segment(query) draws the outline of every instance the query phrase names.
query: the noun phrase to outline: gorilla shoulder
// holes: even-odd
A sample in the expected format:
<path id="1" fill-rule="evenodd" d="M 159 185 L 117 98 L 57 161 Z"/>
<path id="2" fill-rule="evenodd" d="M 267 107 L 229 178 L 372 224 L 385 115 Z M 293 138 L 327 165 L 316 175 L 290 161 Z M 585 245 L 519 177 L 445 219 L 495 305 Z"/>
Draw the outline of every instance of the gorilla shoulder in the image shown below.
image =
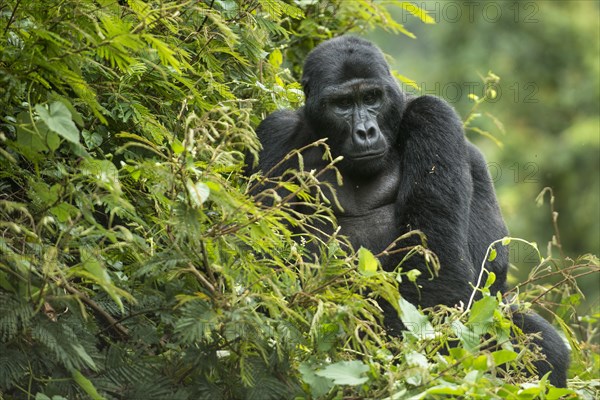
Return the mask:
<path id="1" fill-rule="evenodd" d="M 288 110 L 278 110 L 267 116 L 260 124 L 256 130 L 256 133 L 263 147 L 270 147 L 274 144 L 280 146 L 293 138 L 295 131 L 303 126 L 303 120 L 300 109 L 296 111 Z"/>
<path id="2" fill-rule="evenodd" d="M 302 109 L 294 111 L 290 110 L 281 110 L 273 112 L 262 121 L 256 130 L 256 133 L 263 148 L 260 155 L 259 162 L 259 169 L 266 173 L 292 150 L 300 148 L 311 142 L 311 139 L 305 135 L 300 134 L 305 128 L 305 121 L 302 115 Z"/>
<path id="3" fill-rule="evenodd" d="M 462 128 L 462 120 L 453 107 L 444 100 L 435 96 L 427 95 L 417 97 L 409 98 L 405 114 L 403 119 L 414 119 L 414 123 L 420 125 L 425 124 L 429 124 L 447 127 L 446 132 L 452 132 L 464 136 Z"/>

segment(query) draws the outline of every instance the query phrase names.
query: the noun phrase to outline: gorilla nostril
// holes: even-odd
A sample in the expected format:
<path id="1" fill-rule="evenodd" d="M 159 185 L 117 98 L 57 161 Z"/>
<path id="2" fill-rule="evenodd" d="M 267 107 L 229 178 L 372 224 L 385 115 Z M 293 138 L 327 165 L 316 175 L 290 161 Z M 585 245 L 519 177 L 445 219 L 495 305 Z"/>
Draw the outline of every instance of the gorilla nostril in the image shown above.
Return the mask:
<path id="1" fill-rule="evenodd" d="M 375 127 L 371 127 L 367 130 L 366 134 L 367 138 L 372 139 L 376 137 L 377 135 L 377 130 Z"/>
<path id="2" fill-rule="evenodd" d="M 366 130 L 362 129 L 357 129 L 355 133 L 360 139 L 364 140 L 368 138 L 368 134 Z"/>

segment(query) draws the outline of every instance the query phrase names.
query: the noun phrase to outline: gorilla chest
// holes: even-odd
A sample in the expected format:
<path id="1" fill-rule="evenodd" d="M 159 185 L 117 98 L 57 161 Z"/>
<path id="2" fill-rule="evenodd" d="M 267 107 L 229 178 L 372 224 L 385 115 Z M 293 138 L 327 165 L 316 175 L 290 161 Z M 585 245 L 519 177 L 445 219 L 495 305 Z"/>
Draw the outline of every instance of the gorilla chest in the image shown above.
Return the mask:
<path id="1" fill-rule="evenodd" d="M 357 249 L 361 246 L 370 250 L 376 254 L 382 251 L 394 240 L 400 235 L 399 229 L 396 225 L 396 208 L 394 203 L 379 207 L 361 215 L 341 215 L 337 216 L 340 233 L 348 237 L 354 248 Z"/>
<path id="2" fill-rule="evenodd" d="M 354 177 L 344 176 L 344 184 L 337 189 L 337 197 L 342 209 L 335 211 L 341 233 L 349 238 L 355 248 L 362 246 L 367 248 L 374 252 L 379 252 L 383 250 L 394 240 L 399 236 L 399 230 L 397 226 L 396 203 L 400 181 L 400 172 L 395 163 L 391 163 L 390 167 L 378 175 L 368 178 L 358 179 Z"/>

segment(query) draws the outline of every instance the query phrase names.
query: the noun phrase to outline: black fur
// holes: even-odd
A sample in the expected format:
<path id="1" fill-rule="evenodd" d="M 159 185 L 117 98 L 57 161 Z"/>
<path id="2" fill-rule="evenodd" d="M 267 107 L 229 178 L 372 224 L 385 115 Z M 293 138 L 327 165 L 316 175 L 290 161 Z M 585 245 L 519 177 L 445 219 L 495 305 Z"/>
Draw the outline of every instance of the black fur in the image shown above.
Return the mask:
<path id="1" fill-rule="evenodd" d="M 392 76 L 381 52 L 368 41 L 353 37 L 343 36 L 325 42 L 314 49 L 306 59 L 302 81 L 307 105 L 296 111 L 278 111 L 267 117 L 256 130 L 262 145 L 258 168 L 265 172 L 270 171 L 287 153 L 325 137 L 334 157 L 343 156 L 343 161 L 338 166 L 343 178 L 343 185 L 338 187 L 332 173 L 322 178 L 334 186 L 342 208 L 334 210 L 342 234 L 347 235 L 355 249 L 362 245 L 377 254 L 402 234 L 417 229 L 426 234 L 428 247 L 439 257 L 441 267 L 438 276 L 433 280 L 421 257 L 413 257 L 402 266 L 406 270 L 416 268 L 422 272 L 418 290 L 412 282 L 403 282 L 400 286 L 402 297 L 425 308 L 441 304 L 452 306 L 460 302 L 467 303 L 478 276 L 489 243 L 508 235 L 483 156 L 474 146 L 465 140 L 461 121 L 451 106 L 442 100 L 431 96 L 411 98 L 402 92 Z M 550 381 L 557 386 L 565 386 L 569 359 L 568 350 L 552 326 L 536 314 L 516 314 L 514 320 L 525 332 L 541 332 L 543 340 L 539 342 L 548 360 L 537 365 L 539 375 L 552 370 Z M 485 266 L 497 276 L 491 292 L 505 291 L 508 260 L 507 248 L 498 245 L 496 259 Z M 320 148 L 310 148 L 304 155 L 304 170 L 318 170 L 325 166 Z M 387 329 L 393 332 L 402 328 L 401 322 L 391 306 L 383 304 Z M 404 255 L 393 255 L 381 260 L 384 269 L 393 270 Z M 293 165 L 291 161 L 272 172 L 276 175 Z"/>

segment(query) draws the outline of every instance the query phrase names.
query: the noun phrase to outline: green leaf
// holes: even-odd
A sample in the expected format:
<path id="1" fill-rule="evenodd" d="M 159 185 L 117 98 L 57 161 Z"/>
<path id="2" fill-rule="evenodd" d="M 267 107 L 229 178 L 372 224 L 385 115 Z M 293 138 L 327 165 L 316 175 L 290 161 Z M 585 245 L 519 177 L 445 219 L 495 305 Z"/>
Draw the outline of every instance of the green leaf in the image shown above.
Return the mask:
<path id="1" fill-rule="evenodd" d="M 300 19 L 304 18 L 304 14 L 303 10 L 291 4 L 287 4 L 281 0 L 259 0 L 259 2 L 265 11 L 277 19 L 284 15 L 290 16 L 292 18 L 296 19 Z"/>
<path id="2" fill-rule="evenodd" d="M 78 385 L 94 400 L 104 400 L 105 398 L 100 395 L 97 390 L 94 386 L 91 381 L 81 374 L 81 372 L 74 368 L 71 372 L 73 378 Z"/>
<path id="3" fill-rule="evenodd" d="M 416 81 L 410 78 L 399 73 L 396 70 L 392 70 L 392 75 L 401 82 L 406 85 L 416 90 L 420 90 L 420 87 Z"/>
<path id="4" fill-rule="evenodd" d="M 421 367 L 419 368 L 427 369 L 429 365 L 426 356 L 421 353 L 415 351 L 411 351 L 405 355 L 405 357 L 406 361 L 409 366 Z"/>
<path id="5" fill-rule="evenodd" d="M 425 315 L 424 315 L 412 304 L 401 297 L 398 302 L 401 312 L 401 319 L 408 331 L 414 335 L 415 337 L 420 339 L 427 338 L 435 338 L 435 332 L 433 327 Z"/>
<path id="6" fill-rule="evenodd" d="M 492 247 L 490 253 L 488 257 L 488 261 L 491 262 L 495 260 L 497 256 L 497 252 L 495 248 Z"/>
<path id="7" fill-rule="evenodd" d="M 38 152 L 47 150 L 47 146 L 45 146 L 43 141 L 39 135 L 30 132 L 20 127 L 19 127 L 16 134 L 17 138 L 16 142 L 21 146 L 30 151 Z"/>
<path id="8" fill-rule="evenodd" d="M 30 113 L 22 112 L 17 115 L 17 129 L 16 133 L 17 137 L 17 143 L 30 151 L 37 152 L 47 151 L 49 147 L 46 143 L 49 132 L 46 126 L 41 123 L 34 123 L 31 119 Z M 52 137 L 51 141 L 53 145 L 55 141 Z"/>
<path id="9" fill-rule="evenodd" d="M 176 138 L 171 144 L 171 148 L 176 155 L 183 153 L 183 152 L 185 149 L 185 148 L 181 142 L 181 141 L 178 140 Z"/>
<path id="10" fill-rule="evenodd" d="M 496 280 L 496 276 L 494 272 L 489 272 L 485 284 L 484 283 L 484 288 L 489 288 Z"/>
<path id="11" fill-rule="evenodd" d="M 517 353 L 514 352 L 514 351 L 503 349 L 496 351 L 492 353 L 492 356 L 494 360 L 495 365 L 498 366 L 514 360 L 517 358 Z"/>
<path id="12" fill-rule="evenodd" d="M 101 286 L 117 305 L 121 311 L 125 308 L 121 299 L 121 298 L 125 298 L 132 302 L 134 301 L 134 298 L 126 291 L 115 286 L 106 268 L 94 254 L 82 248 L 81 251 L 81 262 L 80 266 L 75 267 L 69 270 L 69 274 L 88 279 Z"/>
<path id="13" fill-rule="evenodd" d="M 301 193 L 301 187 L 298 185 L 292 182 L 282 182 L 280 183 L 283 188 L 292 193 L 297 192 L 298 192 L 299 196 Z"/>
<path id="14" fill-rule="evenodd" d="M 79 212 L 77 208 L 72 205 L 68 203 L 63 202 L 49 209 L 49 212 L 56 217 L 59 222 L 67 222 L 71 218 L 77 216 Z"/>
<path id="15" fill-rule="evenodd" d="M 87 130 L 84 129 L 82 132 L 82 136 L 85 144 L 90 150 L 99 146 L 103 143 L 103 139 L 102 135 L 97 132 L 91 132 Z"/>
<path id="16" fill-rule="evenodd" d="M 55 133 L 51 131 L 48 131 L 46 138 L 46 143 L 49 149 L 52 151 L 57 150 L 60 145 L 60 140 L 59 136 Z"/>
<path id="17" fill-rule="evenodd" d="M 48 207 L 54 205 L 58 200 L 61 189 L 60 185 L 56 184 L 50 187 L 43 181 L 36 181 L 32 180 L 29 184 L 29 197 L 33 200 L 40 203 L 41 206 Z"/>
<path id="18" fill-rule="evenodd" d="M 465 389 L 461 387 L 454 384 L 448 382 L 444 382 L 444 385 L 435 386 L 429 389 L 424 393 L 429 394 L 440 395 L 455 396 L 460 396 L 465 394 Z"/>
<path id="19" fill-rule="evenodd" d="M 489 363 L 489 359 L 487 354 L 482 354 L 473 359 L 472 366 L 473 369 L 479 371 L 486 371 L 491 367 L 492 367 Z"/>
<path id="20" fill-rule="evenodd" d="M 210 194 L 210 190 L 208 186 L 204 183 L 200 182 L 193 183 L 190 178 L 186 182 L 186 187 L 188 191 L 189 196 L 193 206 L 197 208 L 201 206 L 208 198 Z"/>
<path id="21" fill-rule="evenodd" d="M 319 327 L 317 341 L 317 347 L 318 351 L 322 352 L 326 352 L 330 350 L 334 346 L 336 342 L 336 338 L 339 333 L 339 328 L 338 324 L 330 323 L 325 323 Z"/>
<path id="22" fill-rule="evenodd" d="M 283 61 L 283 57 L 281 51 L 278 49 L 274 49 L 269 56 L 269 63 L 275 68 L 279 68 L 281 65 Z"/>
<path id="23" fill-rule="evenodd" d="M 562 388 L 550 387 L 545 397 L 546 400 L 556 400 L 561 398 L 570 394 L 577 394 L 576 390 L 566 388 Z"/>
<path id="24" fill-rule="evenodd" d="M 302 379 L 305 383 L 309 385 L 311 393 L 314 398 L 320 398 L 326 394 L 334 385 L 333 380 L 317 375 L 313 369 L 306 363 L 302 363 L 298 369 L 301 374 Z"/>
<path id="25" fill-rule="evenodd" d="M 90 159 L 88 158 L 92 158 L 85 148 L 81 143 L 77 143 L 69 142 L 68 144 L 71 152 L 78 157 Z"/>
<path id="26" fill-rule="evenodd" d="M 50 97 L 51 100 L 55 100 L 60 102 L 62 103 L 67 107 L 71 114 L 73 120 L 78 126 L 83 127 L 84 123 L 83 119 L 81 115 L 75 108 L 69 100 L 69 99 L 58 94 L 57 93 L 53 93 Z"/>
<path id="27" fill-rule="evenodd" d="M 529 387 L 520 391 L 519 392 L 519 398 L 522 399 L 532 399 L 539 398 L 540 394 L 541 394 L 543 389 L 539 386 L 535 386 L 533 387 Z"/>
<path id="28" fill-rule="evenodd" d="M 374 275 L 377 271 L 379 264 L 378 259 L 367 249 L 361 246 L 358 251 L 358 269 L 362 274 L 366 276 L 370 276 Z"/>
<path id="29" fill-rule="evenodd" d="M 337 385 L 348 385 L 353 386 L 360 385 L 368 381 L 368 377 L 362 375 L 368 371 L 369 371 L 369 367 L 360 361 L 352 360 L 354 361 L 342 361 L 329 365 L 323 369 L 315 372 L 316 375 L 330 379 Z"/>
<path id="30" fill-rule="evenodd" d="M 95 371 L 99 370 L 91 357 L 86 351 L 84 347 L 81 344 L 77 343 L 72 343 L 71 346 L 79 356 L 89 367 Z"/>
<path id="31" fill-rule="evenodd" d="M 483 297 L 483 298 L 474 303 L 470 311 L 470 315 L 467 324 L 473 331 L 479 334 L 486 332 L 489 326 L 493 321 L 494 312 L 498 304 L 498 300 L 494 297 Z"/>
<path id="32" fill-rule="evenodd" d="M 40 104 L 36 105 L 35 108 L 40 118 L 50 130 L 54 132 L 71 142 L 75 143 L 79 143 L 79 131 L 72 119 L 71 113 L 67 107 L 60 101 L 56 101 L 50 104 L 49 109 Z"/>
<path id="33" fill-rule="evenodd" d="M 511 242 L 511 238 L 509 237 L 504 237 L 501 242 L 503 246 L 506 246 L 510 244 Z"/>
<path id="34" fill-rule="evenodd" d="M 466 326 L 459 320 L 452 321 L 452 328 L 455 334 L 459 339 L 464 347 L 466 349 L 471 352 L 475 351 L 479 344 L 479 335 L 474 332 Z"/>
<path id="35" fill-rule="evenodd" d="M 423 273 L 419 270 L 417 269 L 412 269 L 406 273 L 407 279 L 411 282 L 416 282 L 417 278 Z"/>
<path id="36" fill-rule="evenodd" d="M 173 68 L 178 72 L 181 72 L 181 62 L 175 57 L 176 53 L 174 47 L 170 46 L 166 43 L 154 36 L 149 34 L 141 35 L 154 49 L 158 54 L 161 61 L 165 65 L 169 65 Z M 185 51 L 184 53 L 181 47 L 177 50 L 185 56 Z"/>

